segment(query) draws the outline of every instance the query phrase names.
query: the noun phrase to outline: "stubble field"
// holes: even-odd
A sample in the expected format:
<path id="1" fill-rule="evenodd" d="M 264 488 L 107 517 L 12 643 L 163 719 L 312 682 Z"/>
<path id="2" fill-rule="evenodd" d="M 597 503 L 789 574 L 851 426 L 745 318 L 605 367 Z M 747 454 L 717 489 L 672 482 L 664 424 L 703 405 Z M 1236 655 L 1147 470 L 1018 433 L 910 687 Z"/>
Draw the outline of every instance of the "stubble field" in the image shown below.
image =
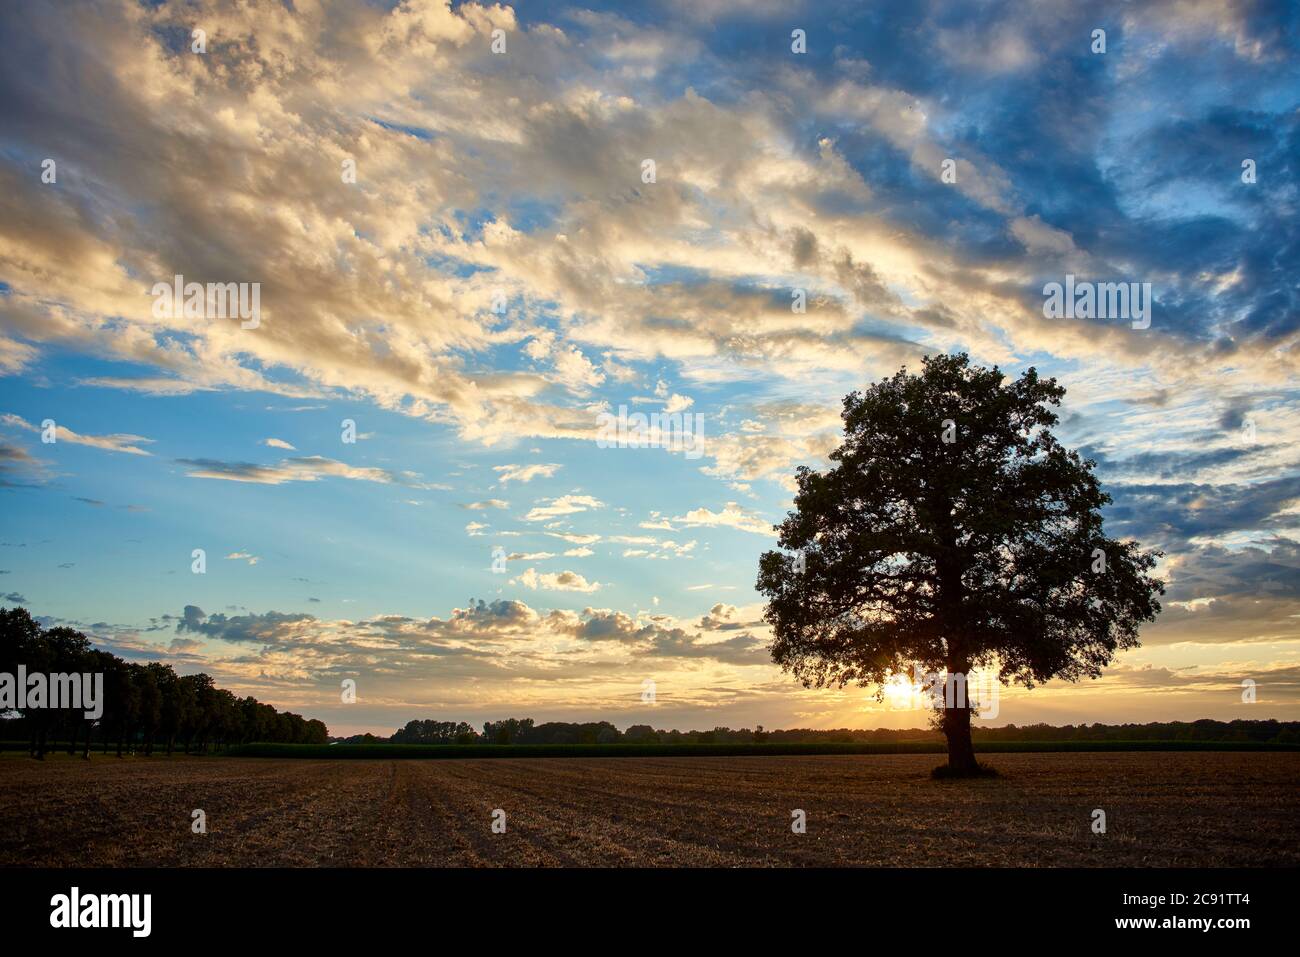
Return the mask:
<path id="1" fill-rule="evenodd" d="M 15 754 L 0 755 L 0 864 L 7 866 L 928 866 L 1275 866 L 1300 864 L 1300 753 L 1136 753 L 1000 754 L 989 757 L 1001 777 L 962 783 L 931 780 L 936 755 L 346 761 L 237 758 L 52 758 L 42 763 Z M 791 832 L 793 809 L 806 811 L 806 834 Z M 206 813 L 207 834 L 191 832 L 194 809 Z M 493 810 L 505 811 L 506 833 L 492 832 Z M 1092 833 L 1093 811 L 1106 814 L 1106 833 Z"/>

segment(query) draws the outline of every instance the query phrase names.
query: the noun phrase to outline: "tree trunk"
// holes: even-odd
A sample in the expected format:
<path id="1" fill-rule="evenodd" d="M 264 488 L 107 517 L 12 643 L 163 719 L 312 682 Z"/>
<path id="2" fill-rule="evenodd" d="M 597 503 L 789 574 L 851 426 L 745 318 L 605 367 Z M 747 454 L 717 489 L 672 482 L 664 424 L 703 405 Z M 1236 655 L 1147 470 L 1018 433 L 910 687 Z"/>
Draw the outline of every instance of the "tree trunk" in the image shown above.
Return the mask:
<path id="1" fill-rule="evenodd" d="M 973 772 L 977 766 L 971 735 L 969 702 L 964 702 L 962 707 L 945 707 L 943 714 L 943 731 L 947 739 L 948 751 L 948 768 L 955 773 L 966 773 Z"/>

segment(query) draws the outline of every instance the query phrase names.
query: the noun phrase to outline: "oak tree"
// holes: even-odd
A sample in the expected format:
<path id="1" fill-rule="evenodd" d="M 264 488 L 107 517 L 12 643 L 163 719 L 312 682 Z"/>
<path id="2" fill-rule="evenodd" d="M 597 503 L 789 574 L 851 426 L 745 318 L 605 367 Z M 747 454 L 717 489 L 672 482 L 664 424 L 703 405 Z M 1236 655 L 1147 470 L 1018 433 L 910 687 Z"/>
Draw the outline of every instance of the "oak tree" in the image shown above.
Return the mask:
<path id="1" fill-rule="evenodd" d="M 1163 582 L 1148 575 L 1160 554 L 1105 536 L 1101 511 L 1110 502 L 1093 471 L 1096 464 L 1061 446 L 1051 432 L 1065 389 L 1031 369 L 1012 382 L 998 369 L 973 366 L 965 354 L 926 357 L 919 375 L 905 370 L 843 400 L 844 437 L 827 471 L 799 468 L 794 509 L 779 527 L 779 548 L 762 555 L 757 588 L 768 597 L 765 617 L 773 629 L 772 657 L 809 686 L 879 685 L 915 669 L 965 678 L 977 669 L 1029 687 L 1052 678 L 1096 678 L 1118 650 L 1138 645 L 1138 625 L 1157 616 Z M 973 701 L 957 699 L 941 707 L 938 721 L 947 739 L 949 774 L 978 773 L 969 727 Z"/>

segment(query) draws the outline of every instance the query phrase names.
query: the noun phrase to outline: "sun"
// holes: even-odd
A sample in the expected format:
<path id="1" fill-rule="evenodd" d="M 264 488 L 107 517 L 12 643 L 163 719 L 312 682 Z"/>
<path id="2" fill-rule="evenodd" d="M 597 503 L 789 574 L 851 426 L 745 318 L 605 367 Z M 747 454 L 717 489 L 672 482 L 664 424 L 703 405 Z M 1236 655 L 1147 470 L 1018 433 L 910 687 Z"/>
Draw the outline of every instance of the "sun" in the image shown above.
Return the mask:
<path id="1" fill-rule="evenodd" d="M 905 674 L 899 673 L 890 676 L 882 686 L 884 701 L 892 710 L 915 710 L 919 705 L 921 686 L 915 683 Z"/>

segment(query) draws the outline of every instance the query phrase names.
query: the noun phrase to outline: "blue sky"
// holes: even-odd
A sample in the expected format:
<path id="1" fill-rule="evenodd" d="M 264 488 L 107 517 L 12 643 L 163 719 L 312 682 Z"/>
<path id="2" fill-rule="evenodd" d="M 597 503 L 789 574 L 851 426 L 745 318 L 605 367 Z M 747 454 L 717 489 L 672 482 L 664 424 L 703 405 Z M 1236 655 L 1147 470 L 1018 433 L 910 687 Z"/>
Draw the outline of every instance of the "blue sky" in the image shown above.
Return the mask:
<path id="1" fill-rule="evenodd" d="M 495 6 L 438 3 L 145 4 L 104 0 L 70 20 L 43 6 L 4 8 L 0 85 L 0 593 L 129 657 L 163 660 L 326 721 L 334 731 L 388 730 L 411 718 L 580 717 L 671 726 L 910 726 L 925 716 L 888 710 L 862 690 L 806 692 L 768 663 L 755 565 L 790 502 L 794 468 L 827 464 L 842 396 L 935 352 L 962 350 L 1013 375 L 1032 365 L 1069 389 L 1058 435 L 1094 458 L 1113 498 L 1107 530 L 1165 550 L 1166 612 L 1100 682 L 1008 694 L 1004 721 L 1300 716 L 1300 479 L 1295 451 L 1300 100 L 1295 6 L 1281 3 L 803 4 L 777 1 Z M 1152 284 L 1151 325 L 1045 317 L 1043 285 L 1066 277 Z M 192 281 L 261 284 L 260 326 L 223 318 L 158 318 L 149 290 L 179 273 Z M 704 454 L 597 446 L 598 415 L 620 407 L 700 415 Z M 1238 700 L 1243 677 L 1266 689 L 1250 711 Z M 358 680 L 358 704 L 339 703 L 341 678 Z M 192 549 L 206 549 L 207 574 L 191 574 Z M 640 699 L 645 680 L 660 688 L 653 708 Z M 355 421 L 358 442 L 341 441 L 343 419 Z"/>

